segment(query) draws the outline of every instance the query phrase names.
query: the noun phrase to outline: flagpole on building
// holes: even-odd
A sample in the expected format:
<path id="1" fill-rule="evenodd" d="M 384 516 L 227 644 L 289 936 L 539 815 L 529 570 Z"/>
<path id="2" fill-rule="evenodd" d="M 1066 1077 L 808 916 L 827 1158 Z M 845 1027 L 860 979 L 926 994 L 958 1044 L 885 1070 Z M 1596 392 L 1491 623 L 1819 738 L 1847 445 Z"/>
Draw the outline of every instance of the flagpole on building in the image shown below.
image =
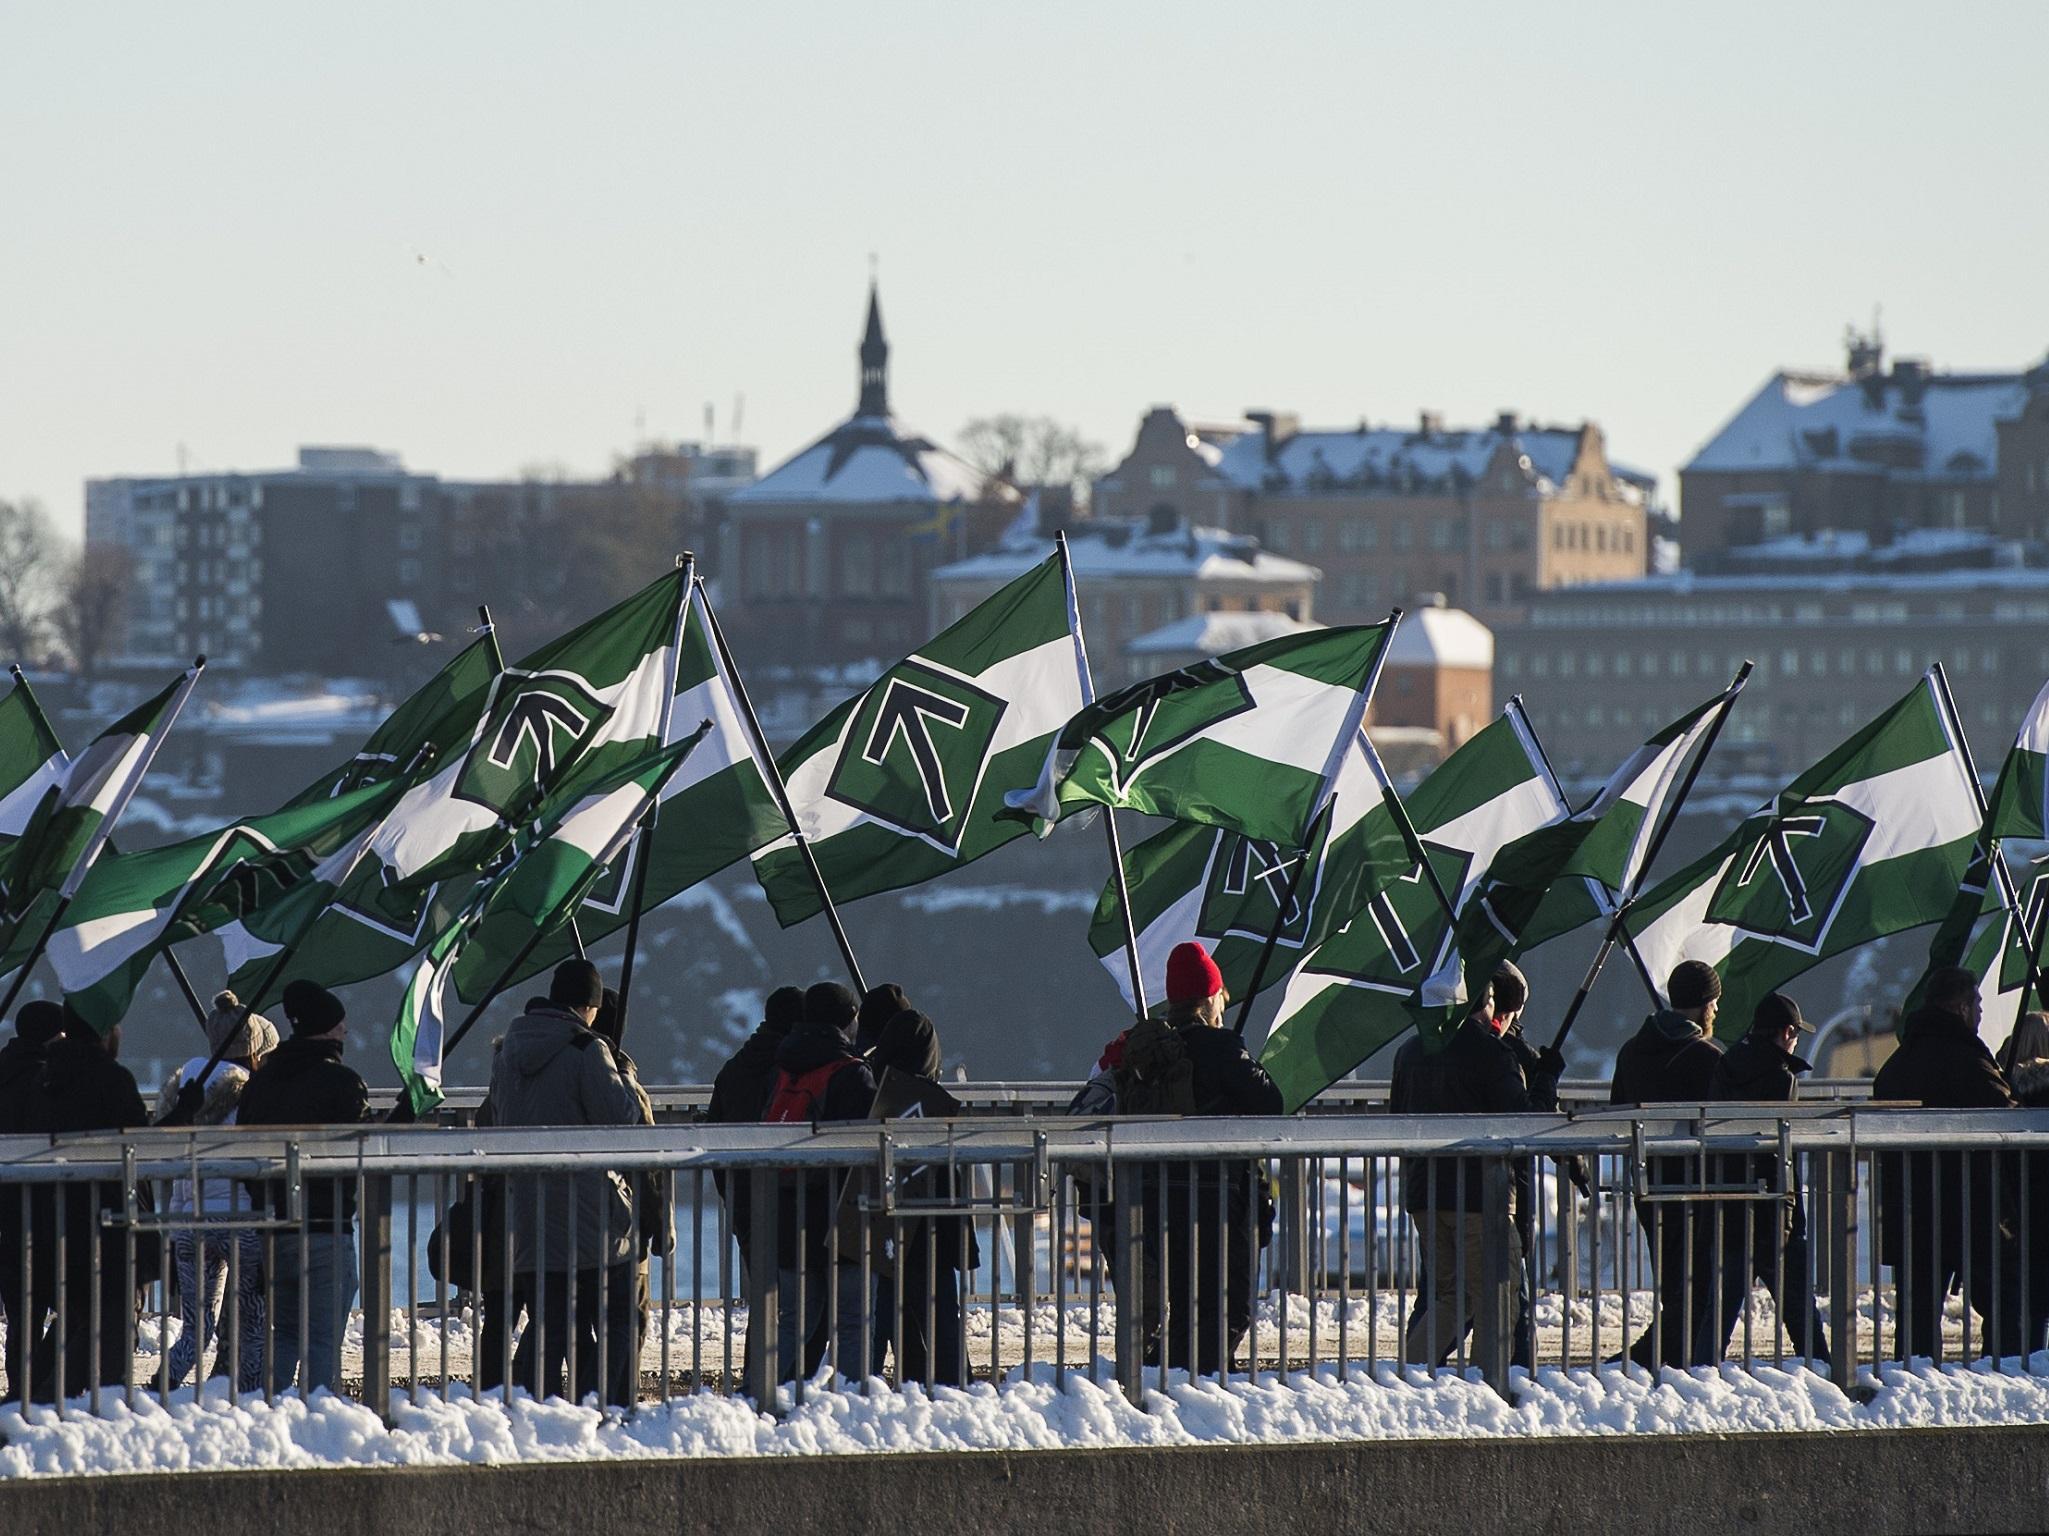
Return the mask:
<path id="1" fill-rule="evenodd" d="M 1132 912 L 1122 848 L 1114 807 L 1105 806 L 1103 816 L 1122 926 L 1135 1016 L 1143 1019 L 1149 1010 Z M 1094 704 L 1096 697 L 1085 647 L 1080 609 L 1065 528 L 1056 531 L 1055 542 L 1061 569 L 1069 626 L 1084 709 Z"/>
<path id="2" fill-rule="evenodd" d="M 1755 665 L 1747 658 L 1738 670 L 1679 787 L 1651 835 L 1631 888 L 1623 892 L 1587 973 L 1569 1005 L 1550 1048 L 1560 1052 L 1615 944 L 1627 940 L 1655 1003 L 1658 999 L 1654 978 L 1649 976 L 1625 927 L 1625 918 L 1694 784 L 1713 749 L 1736 700 Z"/>
<path id="3" fill-rule="evenodd" d="M 1239 1038 L 1244 1036 L 1253 1003 L 1263 983 L 1273 953 L 1298 896 L 1319 830 L 1331 820 L 1337 796 L 1333 794 L 1326 799 L 1306 834 L 1285 892 L 1258 956 L 1233 1027 Z"/>
<path id="4" fill-rule="evenodd" d="M 1986 858 L 1990 875 L 1998 882 L 2001 903 L 2020 930 L 2030 962 L 2029 986 L 2039 997 L 2049 995 L 2049 983 L 2045 983 L 2037 960 L 2038 938 L 2029 929 L 2025 907 L 2014 888 L 1996 839 L 1990 836 L 1990 809 L 1943 665 L 1939 661 L 1929 669 L 1939 705 L 1952 736 L 1981 819 L 1981 832 L 1977 850 Z M 2026 988 L 2019 1004 L 2019 1012 L 2026 1012 Z"/>
<path id="5" fill-rule="evenodd" d="M 10 665 L 10 672 L 16 688 L 21 692 L 24 704 L 33 714 L 50 740 L 58 742 L 60 751 L 64 750 L 52 724 L 39 702 L 21 666 L 17 663 Z M 162 952 L 177 985 L 192 1011 L 196 1020 L 203 1024 L 208 1014 L 182 964 L 169 947 L 164 946 Z M 107 845 L 108 853 L 118 855 L 110 837 Z M 65 762 L 69 763 L 69 754 L 65 751 Z"/>
<path id="6" fill-rule="evenodd" d="M 700 581 L 696 586 L 708 632 L 751 739 L 759 767 L 778 804 L 801 859 L 811 879 L 858 996 L 865 996 L 868 990 L 853 949 L 811 845 L 799 825 L 784 780 L 767 741 L 743 681 L 735 665 L 709 597 Z"/>
<path id="7" fill-rule="evenodd" d="M 206 657 L 200 654 L 189 670 L 183 686 L 176 694 L 158 732 L 150 742 L 148 753 L 109 809 L 61 887 L 59 899 L 38 940 L 21 965 L 0 1004 L 0 1019 L 8 1015 L 36 962 L 41 958 L 84 878 L 111 837 L 111 833 L 172 728 L 206 664 Z"/>

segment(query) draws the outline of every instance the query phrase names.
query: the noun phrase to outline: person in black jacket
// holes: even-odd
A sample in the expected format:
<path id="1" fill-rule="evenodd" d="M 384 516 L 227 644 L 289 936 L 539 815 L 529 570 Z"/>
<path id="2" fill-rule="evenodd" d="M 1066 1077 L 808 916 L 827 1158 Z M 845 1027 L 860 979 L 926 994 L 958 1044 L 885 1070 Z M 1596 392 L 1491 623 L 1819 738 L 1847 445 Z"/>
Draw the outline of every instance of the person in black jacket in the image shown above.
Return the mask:
<path id="1" fill-rule="evenodd" d="M 882 983 L 870 988 L 861 999 L 856 1020 L 854 1040 L 855 1049 L 865 1055 L 873 1050 L 886 1026 L 898 1015 L 912 1008 L 910 1001 L 902 986 L 894 983 Z"/>
<path id="2" fill-rule="evenodd" d="M 761 1022 L 716 1074 L 704 1119 L 710 1124 L 753 1124 L 761 1120 L 775 1077 L 777 1055 L 790 1032 L 803 1018 L 804 990 L 787 985 L 771 992 L 766 1000 Z M 714 1170 L 714 1182 L 727 1207 L 730 1227 L 745 1269 L 750 1249 L 751 1226 L 744 1175 L 729 1184 L 724 1171 Z"/>
<path id="3" fill-rule="evenodd" d="M 1716 1219 L 1712 1201 L 1663 1198 L 1666 1192 L 1698 1184 L 1698 1171 L 1683 1156 L 1654 1159 L 1648 1171 L 1655 1198 L 1637 1200 L 1637 1212 L 1650 1254 L 1657 1292 L 1651 1324 L 1628 1351 L 1628 1359 L 1649 1369 L 1661 1364 L 1678 1367 L 1718 1362 L 1722 1348 L 1713 1338 L 1716 1298 L 1711 1258 Z M 1619 1051 L 1611 1082 L 1610 1103 L 1621 1105 L 1710 1102 L 1713 1097 L 1713 1076 L 1723 1052 L 1712 1036 L 1722 990 L 1720 975 L 1705 962 L 1688 960 L 1675 967 L 1667 982 L 1668 1007 L 1655 1012 Z"/>
<path id="4" fill-rule="evenodd" d="M 1470 1327 L 1474 1331 L 1476 1359 L 1506 1360 L 1518 1311 L 1525 1249 L 1517 1209 L 1524 1192 L 1516 1167 L 1501 1159 L 1431 1158 L 1404 1160 L 1404 1204 L 1416 1226 L 1428 1282 L 1405 1329 L 1408 1359 L 1431 1368 L 1442 1366 Z M 1530 1084 L 1516 1050 L 1504 1038 L 1527 999 L 1527 985 L 1513 966 L 1473 987 L 1469 1013 L 1441 1044 L 1414 1036 L 1396 1054 L 1389 1109 L 1394 1114 L 1511 1114 L 1532 1109 Z M 1540 1094 L 1555 1103 L 1557 1073 L 1546 1060 L 1540 1071 Z"/>
<path id="5" fill-rule="evenodd" d="M 828 1237 L 844 1180 L 824 1172 L 779 1174 L 777 1182 L 778 1380 L 814 1375 L 826 1356 L 829 1297 L 836 1297 L 837 1329 L 832 1338 L 835 1368 L 847 1378 L 860 1379 L 868 1352 L 867 1307 L 859 1267 L 835 1264 Z M 799 1124 L 868 1118 L 876 1085 L 867 1064 L 852 1046 L 858 1005 L 850 990 L 834 983 L 817 983 L 805 992 L 803 1021 L 792 1028 L 776 1052 L 776 1074 L 761 1115 L 768 1121 Z"/>
<path id="6" fill-rule="evenodd" d="M 1893 1267 L 1898 1300 L 1895 1356 L 1942 1358 L 1942 1315 L 1947 1295 L 1960 1281 L 1967 1304 L 1983 1322 L 1981 1337 L 2003 1355 L 2019 1351 L 2024 1331 L 2017 1256 L 2010 1232 L 2018 1170 L 2010 1158 L 1995 1176 L 1996 1153 L 1911 1151 L 1880 1154 L 1880 1257 Z M 1899 1046 L 1873 1077 L 1872 1099 L 1960 1109 L 2007 1109 L 2017 1105 L 2011 1087 L 1978 1032 L 1982 1011 L 1977 979 L 1969 969 L 1950 968 L 1937 971 L 1926 982 L 1923 1005 L 1905 1017 Z"/>
<path id="7" fill-rule="evenodd" d="M 1271 1217 L 1260 1163 L 1228 1160 L 1196 1163 L 1168 1162 L 1146 1170 L 1139 1218 L 1143 1237 L 1136 1288 L 1141 1292 L 1148 1360 L 1212 1375 L 1228 1367 L 1250 1327 L 1257 1253 L 1268 1241 Z M 1185 1113 L 1203 1116 L 1264 1116 L 1284 1113 L 1282 1095 L 1236 1033 L 1222 1028 L 1227 998 L 1221 972 L 1203 946 L 1189 941 L 1171 951 L 1167 968 L 1167 1033 L 1135 1025 L 1120 1073 L 1119 1106 L 1138 1100 L 1123 1074 L 1172 1082 L 1177 1103 L 1185 1096 Z M 1157 1282 L 1148 1277 L 1164 1234 L 1166 1309 L 1160 1313 Z"/>
<path id="8" fill-rule="evenodd" d="M 961 1308 L 961 1269 L 971 1272 L 980 1262 L 973 1224 L 953 1215 L 902 1220 L 891 1266 L 877 1273 L 871 1369 L 879 1376 L 894 1347 L 900 1381 L 959 1387 L 966 1384 L 968 1372 Z M 923 1115 L 957 1115 L 960 1107 L 937 1085 L 943 1057 L 932 1020 L 915 1010 L 904 1010 L 884 1027 L 867 1060 L 877 1082 L 876 1118 L 908 1109 Z M 907 1177 L 898 1198 L 951 1204 L 959 1198 L 954 1174 L 942 1165 L 927 1167 Z"/>
<path id="9" fill-rule="evenodd" d="M 271 1298 L 272 1390 L 286 1390 L 297 1374 L 302 1395 L 340 1386 L 340 1340 L 359 1277 L 354 1233 L 356 1181 L 348 1178 L 305 1181 L 303 1227 L 297 1232 L 280 1232 L 275 1240 Z M 342 1061 L 348 1033 L 344 1005 L 329 991 L 301 978 L 285 986 L 281 1007 L 293 1031 L 249 1078 L 238 1109 L 239 1126 L 349 1126 L 371 1118 L 366 1083 Z M 288 1207 L 283 1181 L 271 1181 L 269 1192 L 274 1217 L 283 1219 Z"/>
<path id="10" fill-rule="evenodd" d="M 51 1257 L 30 1275 L 27 1316 L 35 1318 L 54 1308 L 61 1283 L 67 1325 L 59 1377 L 59 1342 L 54 1324 L 31 1347 L 30 1380 L 35 1399 L 46 1402 L 124 1381 L 134 1355 L 134 1298 L 128 1287 L 126 1257 L 117 1239 L 102 1228 L 102 1214 L 121 1211 L 125 1200 L 118 1180 L 37 1189 L 30 1203 L 34 1253 Z M 117 1025 L 103 1039 L 81 1018 L 65 1009 L 61 1035 L 48 1045 L 44 1068 L 25 1114 L 27 1132 L 55 1134 L 130 1129 L 148 1124 L 148 1112 L 131 1073 L 117 1061 L 121 1032 Z M 138 1251 L 138 1274 L 155 1267 L 157 1254 L 153 1246 L 146 1255 Z M 96 1340 L 89 1322 L 96 1289 L 100 1316 Z M 64 1231 L 61 1263 L 57 1248 L 60 1209 Z"/>
<path id="11" fill-rule="evenodd" d="M 1830 1359 L 1829 1346 L 1813 1293 L 1805 1215 L 1797 1169 L 1775 1151 L 1732 1155 L 1722 1160 L 1727 1182 L 1776 1192 L 1778 1200 L 1720 1203 L 1720 1241 L 1712 1252 L 1721 1278 L 1716 1353 L 1724 1353 L 1754 1281 L 1765 1285 L 1799 1356 L 1826 1364 Z M 1718 1102 L 1791 1103 L 1797 1099 L 1797 1078 L 1813 1068 L 1792 1050 L 1802 1032 L 1813 1032 L 1793 998 L 1773 992 L 1758 1003 L 1748 1032 L 1719 1059 L 1711 1080 L 1712 1095 Z"/>
<path id="12" fill-rule="evenodd" d="M 17 1400 L 26 1377 L 33 1339 L 41 1330 L 31 1330 L 27 1301 L 29 1252 L 24 1242 L 19 1187 L 0 1185 L 0 1324 L 4 1324 L 4 1368 L 10 1394 Z M 19 1134 L 27 1130 L 29 1108 L 43 1072 L 49 1047 L 63 1030 L 64 1010 L 54 1002 L 38 1000 L 23 1005 L 16 1015 L 15 1035 L 0 1050 L 0 1135 Z"/>

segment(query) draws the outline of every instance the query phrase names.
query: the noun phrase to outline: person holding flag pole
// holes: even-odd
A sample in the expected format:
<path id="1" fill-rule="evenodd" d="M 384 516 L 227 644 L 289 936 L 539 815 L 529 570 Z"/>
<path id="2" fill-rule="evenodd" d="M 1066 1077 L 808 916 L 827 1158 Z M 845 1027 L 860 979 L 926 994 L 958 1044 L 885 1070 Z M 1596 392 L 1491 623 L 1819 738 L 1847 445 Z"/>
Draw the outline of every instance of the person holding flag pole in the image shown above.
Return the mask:
<path id="1" fill-rule="evenodd" d="M 54 898 L 0 1005 L 0 1017 L 8 1014 L 35 964 L 137 790 L 207 663 L 201 655 L 174 684 L 112 725 L 64 769 L 63 782 L 47 790 L 9 860 L 8 909 L 16 921 L 7 946 L 12 957 L 22 930 L 53 891 Z"/>

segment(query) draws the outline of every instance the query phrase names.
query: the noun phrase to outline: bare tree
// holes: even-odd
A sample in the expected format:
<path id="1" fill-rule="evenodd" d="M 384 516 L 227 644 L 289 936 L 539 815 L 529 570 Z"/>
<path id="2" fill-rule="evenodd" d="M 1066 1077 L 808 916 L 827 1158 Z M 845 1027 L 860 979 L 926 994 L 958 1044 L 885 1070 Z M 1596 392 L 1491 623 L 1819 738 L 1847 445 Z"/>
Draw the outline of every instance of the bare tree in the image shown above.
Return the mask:
<path id="1" fill-rule="evenodd" d="M 1086 439 L 1080 432 L 1049 417 L 1033 417 L 1008 413 L 971 420 L 962 430 L 959 438 L 965 458 L 992 479 L 1001 479 L 1018 486 L 1057 485 L 1071 488 L 1079 504 L 1086 502 L 1090 481 L 1107 466 L 1103 447 Z"/>
<path id="2" fill-rule="evenodd" d="M 90 677 L 121 634 L 132 576 L 132 556 L 124 546 L 108 542 L 87 543 L 63 569 L 58 602 L 51 616 L 54 628 L 78 671 Z"/>
<path id="3" fill-rule="evenodd" d="M 17 503 L 0 501 L 0 651 L 7 662 L 30 664 L 40 659 L 43 640 L 48 631 L 53 590 L 59 580 L 58 543 L 46 513 L 38 503 L 28 500 Z"/>

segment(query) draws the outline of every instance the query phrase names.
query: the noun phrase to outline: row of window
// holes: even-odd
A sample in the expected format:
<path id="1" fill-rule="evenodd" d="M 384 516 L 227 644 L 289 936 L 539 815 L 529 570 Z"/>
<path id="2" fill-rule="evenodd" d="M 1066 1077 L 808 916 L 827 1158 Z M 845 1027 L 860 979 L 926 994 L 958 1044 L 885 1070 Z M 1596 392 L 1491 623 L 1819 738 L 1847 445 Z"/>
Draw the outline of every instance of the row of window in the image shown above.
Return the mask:
<path id="1" fill-rule="evenodd" d="M 1784 648 L 1754 657 L 1760 681 L 1773 675 L 1788 678 L 1912 677 L 1924 670 L 1932 658 L 1941 660 L 1952 674 L 1996 676 L 2002 669 L 2005 654 L 1996 646 L 1956 646 L 1940 659 L 1910 645 L 1881 645 L 1802 649 Z M 1504 647 L 1498 661 L 1504 680 L 1539 679 L 1723 678 L 1733 674 L 1743 658 L 1735 653 L 1704 653 L 1677 648 L 1666 652 L 1650 649 L 1522 654 Z M 2049 646 L 2038 655 L 2042 667 L 2049 671 Z"/>
<path id="2" fill-rule="evenodd" d="M 1775 733 L 1804 723 L 1817 727 L 1832 725 L 1849 731 L 1867 722 L 1871 715 L 1870 703 L 1850 700 L 1746 701 L 1729 718 L 1726 740 L 1737 745 L 1773 740 Z M 1527 713 L 1536 730 L 1617 729 L 1652 733 L 1670 722 L 1670 706 L 1633 706 L 1605 701 L 1528 706 Z M 1974 706 L 1959 705 L 1967 720 L 1997 732 L 2013 726 L 2013 705 L 2008 701 L 1981 698 Z"/>
<path id="3" fill-rule="evenodd" d="M 1553 522 L 1551 543 L 1554 550 L 1573 550 L 1603 553 L 1634 553 L 1636 548 L 1635 530 L 1627 524 L 1611 525 L 1607 523 L 1560 519 Z"/>

